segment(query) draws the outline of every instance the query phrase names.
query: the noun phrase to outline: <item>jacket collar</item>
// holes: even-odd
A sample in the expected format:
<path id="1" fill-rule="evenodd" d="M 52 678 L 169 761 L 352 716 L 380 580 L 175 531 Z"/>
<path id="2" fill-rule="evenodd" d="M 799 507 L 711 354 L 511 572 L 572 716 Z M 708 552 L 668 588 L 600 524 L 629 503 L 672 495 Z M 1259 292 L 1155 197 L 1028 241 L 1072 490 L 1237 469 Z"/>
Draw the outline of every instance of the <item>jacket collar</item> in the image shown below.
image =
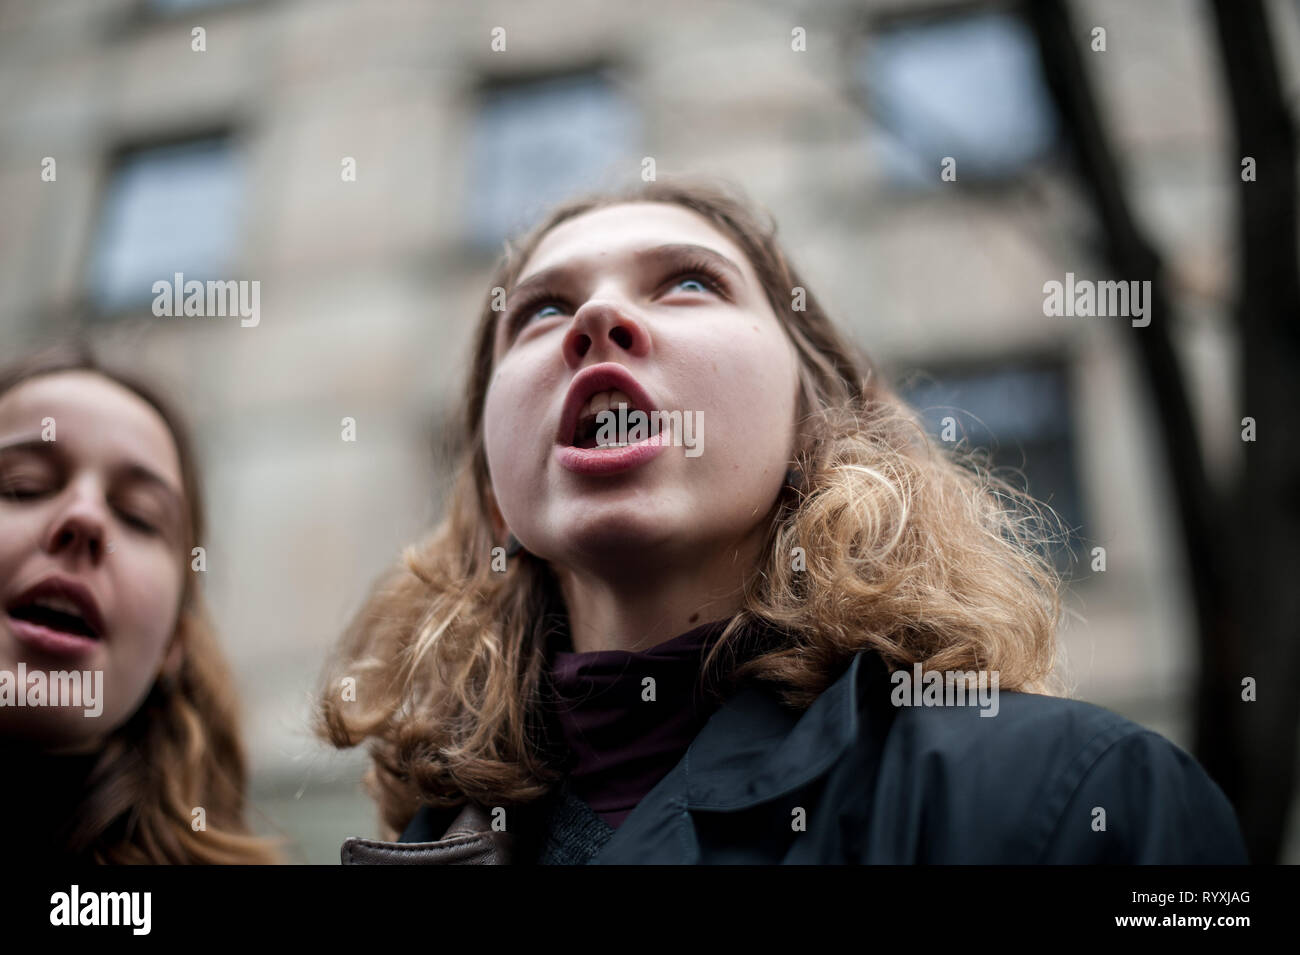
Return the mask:
<path id="1" fill-rule="evenodd" d="M 746 809 L 800 789 L 827 771 L 865 733 L 874 738 L 863 754 L 870 761 L 896 713 L 889 704 L 889 672 L 881 657 L 871 650 L 857 652 L 847 670 L 800 715 L 783 706 L 771 687 L 754 683 L 736 693 L 711 717 L 672 772 L 640 803 L 593 861 L 600 863 L 691 861 L 693 851 L 681 828 L 681 811 L 733 811 Z M 418 844 L 378 843 L 357 847 L 352 839 L 344 848 L 344 861 L 379 861 L 428 862 L 459 861 L 447 848 L 467 849 L 459 843 L 466 835 L 449 833 L 436 843 L 437 831 L 429 829 L 430 809 L 424 806 L 402 838 Z M 380 850 L 373 860 L 363 857 L 365 849 Z M 382 850 L 401 850 L 404 854 L 398 858 Z"/>
<path id="2" fill-rule="evenodd" d="M 694 816 L 700 813 L 741 811 L 797 791 L 824 774 L 854 746 L 859 746 L 864 770 L 872 777 L 881 745 L 896 712 L 889 704 L 888 669 L 875 651 L 859 651 L 845 672 L 800 714 L 784 707 L 774 687 L 756 682 L 732 695 L 705 725 L 675 768 L 643 799 L 594 858 L 592 864 L 692 864 L 702 858 Z"/>
<path id="3" fill-rule="evenodd" d="M 887 706 L 864 715 L 859 701 L 888 701 L 888 670 L 881 657 L 871 650 L 857 652 L 846 672 L 829 687 L 800 715 L 782 706 L 773 689 L 755 684 L 739 692 L 718 710 L 690 746 L 682 762 L 686 792 L 686 809 L 729 811 L 751 807 L 798 789 L 824 773 L 858 738 L 864 717 L 883 727 L 893 714 Z M 869 683 L 877 685 L 877 692 L 864 689 Z"/>

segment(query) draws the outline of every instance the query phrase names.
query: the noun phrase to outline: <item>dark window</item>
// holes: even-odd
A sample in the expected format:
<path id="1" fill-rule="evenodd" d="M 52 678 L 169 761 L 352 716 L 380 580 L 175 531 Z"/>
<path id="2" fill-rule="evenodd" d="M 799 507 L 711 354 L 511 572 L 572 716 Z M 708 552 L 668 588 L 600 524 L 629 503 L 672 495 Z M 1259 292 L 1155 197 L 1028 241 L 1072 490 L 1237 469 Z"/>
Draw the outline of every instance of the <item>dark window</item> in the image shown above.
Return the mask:
<path id="1" fill-rule="evenodd" d="M 242 162 L 227 136 L 128 150 L 117 160 L 110 174 L 90 257 L 88 283 L 89 299 L 101 314 L 139 307 L 153 301 L 152 283 L 183 273 L 186 280 L 227 279 L 237 251 L 240 212 L 244 191 Z"/>
<path id="2" fill-rule="evenodd" d="M 1055 143 L 1058 123 L 1041 72 L 1036 44 L 1028 25 L 1011 13 L 992 11 L 890 21 L 870 34 L 857 64 L 857 76 L 875 118 L 871 140 L 889 177 L 898 184 L 925 187 L 939 186 L 942 159 L 956 158 L 957 180 L 998 180 L 1014 176 L 1023 166 L 1048 152 Z"/>
<path id="3" fill-rule="evenodd" d="M 1066 365 L 1053 359 L 986 366 L 927 367 L 899 382 L 900 393 L 923 416 L 928 430 L 944 444 L 960 443 L 989 453 L 984 462 L 997 476 L 1053 508 L 1063 525 L 1051 528 L 1057 535 L 1069 530 L 1069 539 L 1052 545 L 1052 557 L 1059 571 L 1086 577 L 1089 554 L 1078 535 L 1085 522 L 1076 461 L 1076 445 Z M 956 442 L 944 440 L 955 435 Z"/>
<path id="4" fill-rule="evenodd" d="M 637 137 L 634 109 L 598 69 L 580 73 L 490 85 L 482 92 L 471 135 L 468 225 L 470 241 L 480 248 L 499 251 L 503 239 L 531 224 L 545 207 L 576 192 L 596 188 L 637 172 L 632 147 Z M 625 175 L 615 177 L 621 163 Z"/>

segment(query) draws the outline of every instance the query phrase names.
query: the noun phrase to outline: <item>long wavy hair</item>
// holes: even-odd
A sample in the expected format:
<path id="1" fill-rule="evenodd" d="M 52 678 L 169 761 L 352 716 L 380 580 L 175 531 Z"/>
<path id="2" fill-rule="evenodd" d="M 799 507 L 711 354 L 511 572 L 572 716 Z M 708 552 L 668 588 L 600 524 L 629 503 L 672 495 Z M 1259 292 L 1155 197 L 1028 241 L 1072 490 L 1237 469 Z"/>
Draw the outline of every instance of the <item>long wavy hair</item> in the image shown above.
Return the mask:
<path id="1" fill-rule="evenodd" d="M 874 650 L 894 669 L 920 662 L 928 670 L 998 670 L 1002 689 L 1057 694 L 1065 691 L 1056 672 L 1061 583 L 1049 550 L 1060 538 L 1056 514 L 992 471 L 966 443 L 944 445 L 929 437 L 918 415 L 882 380 L 871 362 L 831 321 L 776 240 L 777 223 L 729 183 L 677 179 L 587 195 L 557 206 L 521 239 L 507 242 L 488 285 L 509 294 L 533 251 L 551 228 L 590 211 L 623 202 L 667 202 L 694 211 L 743 248 L 799 358 L 798 448 L 793 462 L 803 479 L 772 505 L 764 557 L 748 577 L 741 605 L 702 663 L 701 682 L 729 688 L 747 679 L 769 682 L 784 706 L 806 708 L 862 650 Z M 547 793 L 559 779 L 541 716 L 546 640 L 565 612 L 550 565 L 525 550 L 510 559 L 504 573 L 493 569 L 494 536 L 483 423 L 485 396 L 493 370 L 494 295 L 488 291 L 475 332 L 464 405 L 451 438 L 453 482 L 442 520 L 378 581 L 325 668 L 318 701 L 317 733 L 340 749 L 369 741 L 372 764 L 366 780 L 390 839 L 424 803 L 443 809 L 470 799 L 488 805 L 529 803 Z M 757 652 L 741 653 L 738 645 L 754 632 L 780 635 Z"/>
<path id="2" fill-rule="evenodd" d="M 0 372 L 0 395 L 35 377 L 71 371 L 90 371 L 128 389 L 155 409 L 167 426 L 177 448 L 187 509 L 184 550 L 178 557 L 183 567 L 183 592 L 173 638 L 181 644 L 181 664 L 176 678 L 157 680 L 138 709 L 108 737 L 92 763 L 75 806 L 61 832 L 53 834 L 68 856 L 102 864 L 267 864 L 281 861 L 274 840 L 253 835 L 245 822 L 246 758 L 239 730 L 238 705 L 233 682 L 189 561 L 192 549 L 205 539 L 202 487 L 188 427 L 169 402 L 139 378 L 101 363 L 84 341 L 76 340 L 56 344 Z M 204 808 L 206 830 L 193 830 L 192 807 Z"/>

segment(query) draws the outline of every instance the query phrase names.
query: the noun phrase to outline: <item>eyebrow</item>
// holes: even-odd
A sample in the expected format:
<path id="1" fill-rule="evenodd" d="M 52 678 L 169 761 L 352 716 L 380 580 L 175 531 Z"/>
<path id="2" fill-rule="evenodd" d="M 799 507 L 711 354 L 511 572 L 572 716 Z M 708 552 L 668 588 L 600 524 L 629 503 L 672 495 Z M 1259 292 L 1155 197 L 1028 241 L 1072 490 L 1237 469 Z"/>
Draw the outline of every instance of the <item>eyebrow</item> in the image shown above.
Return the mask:
<path id="1" fill-rule="evenodd" d="M 55 450 L 53 446 L 55 442 L 43 440 L 39 438 L 19 439 L 7 444 L 0 445 L 0 454 L 11 452 L 28 452 L 50 456 L 54 454 Z"/>
<path id="2" fill-rule="evenodd" d="M 664 262 L 675 261 L 688 256 L 702 256 L 708 258 L 732 276 L 733 280 L 739 284 L 744 284 L 744 273 L 733 260 L 711 248 L 691 243 L 670 243 L 636 251 L 631 256 L 638 262 Z M 535 288 L 544 288 L 556 283 L 578 266 L 570 264 L 553 266 L 535 273 L 518 284 L 507 293 L 507 299 L 525 294 Z M 508 307 L 502 317 L 510 312 Z"/>
<path id="3" fill-rule="evenodd" d="M 180 515 L 184 516 L 183 498 L 179 491 L 166 479 L 152 470 L 138 463 L 131 463 L 121 470 L 133 480 L 144 482 L 157 487 L 169 496 L 178 509 Z M 57 449 L 56 442 L 45 441 L 38 438 L 21 440 L 0 446 L 0 455 L 17 452 L 27 452 L 49 457 L 56 456 Z"/>

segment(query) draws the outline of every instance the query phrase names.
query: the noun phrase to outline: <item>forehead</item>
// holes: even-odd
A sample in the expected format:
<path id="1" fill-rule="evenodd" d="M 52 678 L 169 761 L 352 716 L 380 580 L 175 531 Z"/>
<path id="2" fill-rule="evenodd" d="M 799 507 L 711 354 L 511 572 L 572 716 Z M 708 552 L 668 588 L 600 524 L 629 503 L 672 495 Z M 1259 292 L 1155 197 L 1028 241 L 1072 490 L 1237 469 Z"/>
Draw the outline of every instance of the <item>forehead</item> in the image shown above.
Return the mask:
<path id="1" fill-rule="evenodd" d="M 694 211 L 678 205 L 660 202 L 631 202 L 602 207 L 561 223 L 544 236 L 520 272 L 519 282 L 549 267 L 577 262 L 604 267 L 617 259 L 621 265 L 634 250 L 669 243 L 687 243 L 701 245 L 722 253 L 736 262 L 750 282 L 756 281 L 749 263 L 741 249 L 727 236 Z"/>
<path id="2" fill-rule="evenodd" d="M 40 434 L 45 417 L 54 419 L 56 441 L 65 452 L 107 463 L 125 460 L 146 466 L 181 486 L 181 468 L 175 442 L 163 418 L 150 404 L 130 390 L 92 371 L 71 371 L 38 376 L 22 383 L 0 396 L 0 443 Z"/>

